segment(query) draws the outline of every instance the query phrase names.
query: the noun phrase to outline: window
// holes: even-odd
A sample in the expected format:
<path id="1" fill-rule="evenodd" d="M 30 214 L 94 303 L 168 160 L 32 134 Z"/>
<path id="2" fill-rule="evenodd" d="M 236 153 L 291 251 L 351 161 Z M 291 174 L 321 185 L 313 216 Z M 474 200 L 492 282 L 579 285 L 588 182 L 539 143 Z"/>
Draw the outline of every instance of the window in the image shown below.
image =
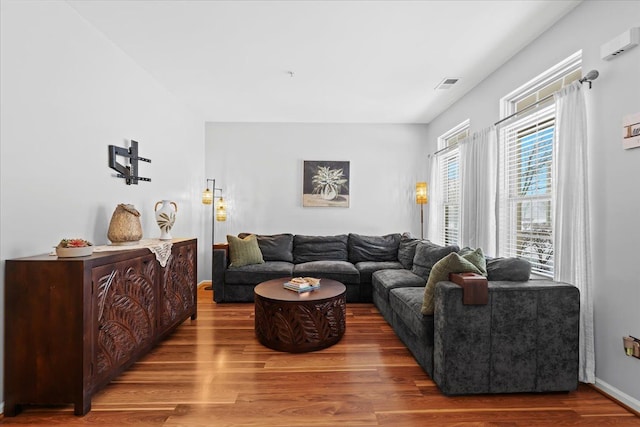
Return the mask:
<path id="1" fill-rule="evenodd" d="M 581 55 L 579 52 L 502 99 L 502 111 L 504 116 L 516 113 L 515 117 L 502 126 L 500 134 L 499 193 L 499 232 L 498 251 L 501 256 L 513 256 L 528 259 L 531 263 L 533 272 L 547 276 L 553 276 L 554 261 L 552 203 L 553 163 L 553 148 L 555 125 L 555 106 L 551 94 L 581 77 Z"/>
<path id="2" fill-rule="evenodd" d="M 459 158 L 459 150 L 458 143 L 469 135 L 469 119 L 449 131 L 438 138 L 438 146 L 439 150 L 438 157 L 440 187 L 438 191 L 442 198 L 441 212 L 438 216 L 439 220 L 437 227 L 438 232 L 437 236 L 439 241 L 435 243 L 446 245 L 459 244 L 460 228 L 460 181 Z"/>

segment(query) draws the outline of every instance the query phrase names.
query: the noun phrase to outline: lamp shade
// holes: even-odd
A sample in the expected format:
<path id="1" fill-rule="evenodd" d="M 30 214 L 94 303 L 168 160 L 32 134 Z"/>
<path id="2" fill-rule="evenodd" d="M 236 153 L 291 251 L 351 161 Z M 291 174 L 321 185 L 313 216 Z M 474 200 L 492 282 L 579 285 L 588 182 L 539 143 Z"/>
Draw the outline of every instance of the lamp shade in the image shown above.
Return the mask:
<path id="1" fill-rule="evenodd" d="M 226 203 L 222 197 L 220 197 L 216 204 L 215 213 L 216 220 L 222 222 L 226 221 L 227 217 Z"/>
<path id="2" fill-rule="evenodd" d="M 419 204 L 426 204 L 428 201 L 428 187 L 426 182 L 417 182 L 416 185 L 416 203 Z"/>
<path id="3" fill-rule="evenodd" d="M 213 202 L 213 193 L 209 188 L 205 188 L 207 189 L 203 191 L 202 196 L 202 203 L 206 205 L 211 205 Z"/>

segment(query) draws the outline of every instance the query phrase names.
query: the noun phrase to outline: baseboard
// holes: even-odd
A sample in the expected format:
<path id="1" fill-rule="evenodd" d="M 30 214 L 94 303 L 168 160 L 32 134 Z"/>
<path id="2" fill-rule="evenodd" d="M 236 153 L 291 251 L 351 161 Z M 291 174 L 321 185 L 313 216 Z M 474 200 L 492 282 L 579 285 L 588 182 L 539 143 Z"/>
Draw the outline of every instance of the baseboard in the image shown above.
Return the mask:
<path id="1" fill-rule="evenodd" d="M 640 417 L 640 401 L 630 396 L 607 383 L 597 378 L 593 386 L 599 391 L 608 397 L 616 401 L 626 407 Z"/>
<path id="2" fill-rule="evenodd" d="M 200 288 L 204 286 L 211 286 L 211 280 L 202 280 L 204 281 L 200 281 L 197 285 L 197 288 Z"/>

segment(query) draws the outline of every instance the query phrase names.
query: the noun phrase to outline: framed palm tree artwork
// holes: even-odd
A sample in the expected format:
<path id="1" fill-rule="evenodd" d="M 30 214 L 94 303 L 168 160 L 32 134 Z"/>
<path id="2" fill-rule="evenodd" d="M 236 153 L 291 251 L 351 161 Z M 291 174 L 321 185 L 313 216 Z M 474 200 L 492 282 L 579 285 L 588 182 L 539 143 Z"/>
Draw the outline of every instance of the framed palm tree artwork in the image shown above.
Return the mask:
<path id="1" fill-rule="evenodd" d="M 303 207 L 349 207 L 350 161 L 304 161 L 303 174 Z"/>

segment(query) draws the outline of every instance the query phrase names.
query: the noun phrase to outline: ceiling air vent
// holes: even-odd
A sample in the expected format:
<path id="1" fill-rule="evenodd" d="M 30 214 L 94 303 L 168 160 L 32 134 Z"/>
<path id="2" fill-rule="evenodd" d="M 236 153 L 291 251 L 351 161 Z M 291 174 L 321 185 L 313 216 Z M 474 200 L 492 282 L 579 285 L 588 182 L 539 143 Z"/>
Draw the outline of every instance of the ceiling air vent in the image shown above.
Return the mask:
<path id="1" fill-rule="evenodd" d="M 444 78 L 435 88 L 435 90 L 445 90 L 450 88 L 460 79 L 450 78 Z"/>

